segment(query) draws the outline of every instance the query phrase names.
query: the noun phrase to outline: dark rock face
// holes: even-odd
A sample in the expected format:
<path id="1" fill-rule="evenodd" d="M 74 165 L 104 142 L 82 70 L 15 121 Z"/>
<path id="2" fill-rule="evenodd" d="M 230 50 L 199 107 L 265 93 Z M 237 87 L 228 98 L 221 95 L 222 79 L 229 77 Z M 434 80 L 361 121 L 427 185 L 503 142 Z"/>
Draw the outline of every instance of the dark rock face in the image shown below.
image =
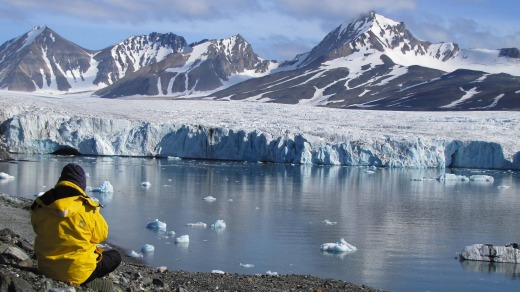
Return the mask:
<path id="1" fill-rule="evenodd" d="M 520 50 L 516 48 L 502 48 L 504 49 L 500 49 L 500 51 L 499 56 L 502 57 L 516 58 L 520 58 Z"/>

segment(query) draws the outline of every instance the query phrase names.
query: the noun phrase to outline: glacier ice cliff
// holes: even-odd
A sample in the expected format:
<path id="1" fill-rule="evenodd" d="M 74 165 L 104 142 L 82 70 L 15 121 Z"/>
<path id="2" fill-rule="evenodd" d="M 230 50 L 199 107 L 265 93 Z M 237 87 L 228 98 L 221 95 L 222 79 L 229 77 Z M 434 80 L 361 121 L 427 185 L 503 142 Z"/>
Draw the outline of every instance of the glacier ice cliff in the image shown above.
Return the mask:
<path id="1" fill-rule="evenodd" d="M 454 167 L 492 169 L 520 169 L 520 155 L 514 143 L 508 142 L 506 152 L 501 142 L 491 141 L 468 140 L 440 137 L 440 133 L 425 135 L 410 133 L 416 130 L 395 131 L 386 126 L 377 133 L 353 133 L 342 135 L 326 129 L 320 137 L 316 136 L 316 128 L 305 131 L 271 130 L 267 127 L 231 125 L 214 126 L 207 120 L 199 120 L 209 125 L 172 121 L 159 115 L 143 119 L 133 119 L 121 114 L 110 115 L 93 111 L 85 113 L 68 110 L 56 110 L 59 106 L 38 105 L 39 111 L 18 105 L 3 107 L 0 113 L 0 134 L 9 151 L 13 153 L 51 153 L 66 149 L 85 155 L 159 157 L 177 157 L 184 158 L 322 165 L 434 168 Z M 227 102 L 206 101 L 221 106 Z M 388 117 L 388 124 L 399 124 Z M 238 118 L 236 113 L 228 119 Z M 244 112 L 245 108 L 234 108 Z M 276 123 L 267 119 L 265 123 Z M 292 122 L 287 118 L 288 127 Z M 131 101 L 118 101 L 124 103 Z"/>

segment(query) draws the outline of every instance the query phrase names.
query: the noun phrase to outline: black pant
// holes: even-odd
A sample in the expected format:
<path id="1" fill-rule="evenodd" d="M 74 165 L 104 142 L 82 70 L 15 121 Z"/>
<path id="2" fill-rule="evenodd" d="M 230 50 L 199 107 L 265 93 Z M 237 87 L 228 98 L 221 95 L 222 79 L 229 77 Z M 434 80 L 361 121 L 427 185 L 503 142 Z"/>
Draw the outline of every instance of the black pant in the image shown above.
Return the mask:
<path id="1" fill-rule="evenodd" d="M 119 252 L 115 250 L 109 250 L 107 251 L 103 251 L 101 261 L 97 263 L 96 269 L 92 273 L 90 276 L 83 284 L 85 284 L 97 278 L 103 277 L 116 269 L 120 265 L 121 261 L 121 256 Z"/>

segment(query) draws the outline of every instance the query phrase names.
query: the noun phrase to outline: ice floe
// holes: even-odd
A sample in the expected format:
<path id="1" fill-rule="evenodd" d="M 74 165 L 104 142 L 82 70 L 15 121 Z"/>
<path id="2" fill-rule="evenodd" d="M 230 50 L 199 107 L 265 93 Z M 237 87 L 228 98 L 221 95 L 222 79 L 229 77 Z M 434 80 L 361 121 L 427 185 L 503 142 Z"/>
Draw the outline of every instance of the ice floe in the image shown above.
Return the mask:
<path id="1" fill-rule="evenodd" d="M 156 219 L 152 221 L 148 223 L 147 223 L 146 227 L 150 229 L 161 231 L 166 231 L 167 226 L 168 225 L 164 222 L 159 221 L 159 219 Z"/>
<path id="2" fill-rule="evenodd" d="M 154 251 L 155 249 L 155 247 L 153 245 L 149 244 L 145 244 L 141 249 L 142 252 L 145 253 L 149 253 Z"/>
<path id="3" fill-rule="evenodd" d="M 338 242 L 334 243 L 325 243 L 320 246 L 320 250 L 327 252 L 336 253 L 353 252 L 357 250 L 358 249 L 354 246 L 348 243 L 343 239 L 345 238 L 341 238 Z"/>
<path id="4" fill-rule="evenodd" d="M 90 188 L 90 191 L 94 192 L 105 193 L 113 193 L 114 191 L 114 189 L 112 185 L 109 181 L 104 181 L 101 186 L 100 186 L 96 188 Z"/>
<path id="5" fill-rule="evenodd" d="M 210 228 L 217 229 L 224 229 L 226 228 L 226 224 L 224 220 L 218 220 L 210 226 L 212 227 Z"/>
<path id="6" fill-rule="evenodd" d="M 15 179 L 15 177 L 3 172 L 0 172 L 0 179 L 10 180 Z"/>
<path id="7" fill-rule="evenodd" d="M 181 236 L 176 238 L 175 241 L 177 243 L 189 243 L 189 235 L 183 235 Z"/>

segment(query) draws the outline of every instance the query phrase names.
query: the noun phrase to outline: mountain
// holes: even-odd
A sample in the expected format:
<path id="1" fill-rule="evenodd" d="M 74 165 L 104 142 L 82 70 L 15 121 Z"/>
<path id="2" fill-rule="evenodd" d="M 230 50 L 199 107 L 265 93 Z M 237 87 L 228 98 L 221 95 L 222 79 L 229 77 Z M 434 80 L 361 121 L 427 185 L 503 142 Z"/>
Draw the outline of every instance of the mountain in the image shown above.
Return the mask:
<path id="1" fill-rule="evenodd" d="M 51 29 L 45 26 L 38 26 L 22 36 L 11 40 L 0 46 L 0 88 L 16 91 L 34 92 L 34 91 L 55 93 L 81 91 L 93 91 L 112 84 L 127 75 L 145 66 L 161 61 L 170 54 L 184 50 L 187 46 L 186 40 L 171 33 L 167 34 L 152 33 L 148 35 L 134 36 L 129 38 L 118 44 L 99 51 L 93 51 L 82 48 L 65 39 Z"/>
<path id="2" fill-rule="evenodd" d="M 218 100 L 240 100 L 294 104 L 304 104 L 339 108 L 405 110 L 520 110 L 520 53 L 517 48 L 491 49 L 462 49 L 455 43 L 432 43 L 415 38 L 403 23 L 395 21 L 373 12 L 343 23 L 329 33 L 312 50 L 282 63 L 265 60 L 257 55 L 250 44 L 240 35 L 218 40 L 205 40 L 188 45 L 183 37 L 170 33 L 165 34 L 157 33 L 131 37 L 103 50 L 93 51 L 82 48 L 66 40 L 47 27 L 41 26 L 0 46 L 0 88 L 17 91 L 63 93 L 88 92 L 98 97 L 111 98 L 137 96 L 167 98 L 187 98 L 202 97 Z"/>
<path id="3" fill-rule="evenodd" d="M 141 68 L 123 78 L 110 86 L 96 91 L 95 95 L 108 98 L 133 95 L 160 96 L 188 96 L 203 95 L 229 85 L 243 80 L 268 74 L 278 64 L 259 58 L 250 45 L 240 34 L 227 39 L 215 40 L 205 40 L 178 51 L 170 54 L 161 61 Z"/>
<path id="4" fill-rule="evenodd" d="M 0 46 L 0 87 L 14 91 L 25 91 L 48 90 L 67 91 L 77 84 L 85 84 L 90 86 L 92 78 L 91 66 L 93 52 L 80 47 L 66 40 L 46 26 L 38 26 L 22 36 L 8 41 Z"/>
<path id="5" fill-rule="evenodd" d="M 518 49 L 486 50 L 465 50 L 453 43 L 444 43 L 434 44 L 416 39 L 403 23 L 396 22 L 374 12 L 368 14 L 353 21 L 346 22 L 332 31 L 312 50 L 280 65 L 276 72 L 265 77 L 252 79 L 212 94 L 215 99 L 228 100 L 252 100 L 264 102 L 294 103 L 326 106 L 331 107 L 400 110 L 520 110 L 518 98 L 520 93 L 520 62 Z"/>

